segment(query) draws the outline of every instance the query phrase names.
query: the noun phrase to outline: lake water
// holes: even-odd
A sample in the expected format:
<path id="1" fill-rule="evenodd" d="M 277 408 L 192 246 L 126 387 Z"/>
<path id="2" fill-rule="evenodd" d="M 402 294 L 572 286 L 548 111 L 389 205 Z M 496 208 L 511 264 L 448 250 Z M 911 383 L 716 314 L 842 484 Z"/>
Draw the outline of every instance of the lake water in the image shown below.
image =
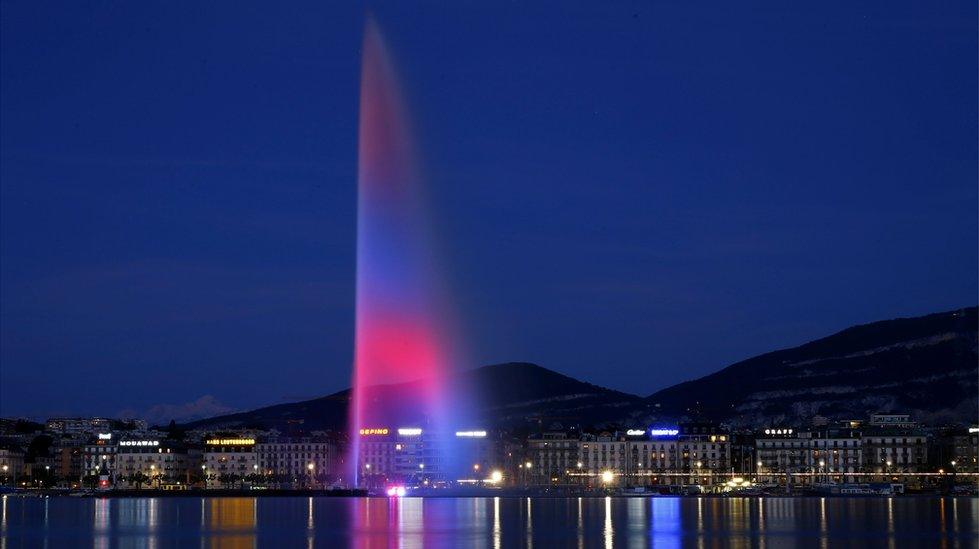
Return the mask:
<path id="1" fill-rule="evenodd" d="M 974 498 L 671 498 L 391 498 L 129 498 L 119 499 L 3 497 L 0 506 L 0 549 L 27 547 L 223 547 L 521 547 L 694 547 L 739 546 L 754 547 L 841 547 L 976 547 L 979 542 L 979 502 Z"/>

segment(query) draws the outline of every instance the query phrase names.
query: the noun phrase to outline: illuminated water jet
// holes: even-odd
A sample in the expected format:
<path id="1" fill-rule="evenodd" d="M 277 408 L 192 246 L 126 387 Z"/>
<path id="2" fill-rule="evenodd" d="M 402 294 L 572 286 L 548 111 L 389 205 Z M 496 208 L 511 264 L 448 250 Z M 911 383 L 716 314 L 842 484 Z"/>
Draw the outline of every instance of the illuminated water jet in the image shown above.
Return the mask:
<path id="1" fill-rule="evenodd" d="M 418 170 L 409 119 L 389 53 L 374 21 L 368 18 L 363 41 L 359 125 L 356 327 L 352 399 L 350 409 L 351 444 L 348 459 L 353 479 L 371 469 L 361 454 L 362 436 L 416 436 L 452 432 L 457 425 L 448 420 L 466 417 L 458 404 L 466 398 L 446 382 L 453 365 L 458 365 L 445 304 L 443 285 L 439 281 L 436 256 Z M 384 385 L 413 381 L 395 395 Z"/>

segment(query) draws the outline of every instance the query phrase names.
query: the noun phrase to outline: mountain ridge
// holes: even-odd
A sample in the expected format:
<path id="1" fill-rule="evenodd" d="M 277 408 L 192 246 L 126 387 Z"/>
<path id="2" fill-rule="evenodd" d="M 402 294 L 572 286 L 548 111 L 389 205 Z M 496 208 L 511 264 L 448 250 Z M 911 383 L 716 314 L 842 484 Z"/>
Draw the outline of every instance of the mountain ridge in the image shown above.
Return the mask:
<path id="1" fill-rule="evenodd" d="M 750 419 L 752 415 L 790 418 L 792 414 L 771 412 L 776 408 L 795 409 L 796 416 L 849 414 L 859 416 L 870 410 L 894 411 L 903 408 L 931 415 L 934 411 L 906 391 L 922 391 L 917 385 L 961 378 L 958 384 L 943 383 L 940 387 L 947 397 L 955 399 L 956 405 L 976 396 L 977 332 L 977 307 L 970 307 L 930 315 L 879 321 L 851 327 L 796 347 L 770 352 L 738 362 L 711 374 L 658 391 L 646 399 L 663 407 L 675 409 L 683 402 L 704 401 L 700 410 L 708 415 L 742 416 L 741 423 L 756 424 L 763 418 Z M 800 401 L 799 396 L 835 394 L 847 398 L 818 398 Z M 864 409 L 842 406 L 845 401 L 853 402 L 855 395 L 864 405 Z M 763 381 L 777 381 L 769 391 L 761 391 L 757 384 Z M 768 413 L 754 414 L 754 410 L 768 408 Z"/>
<path id="2" fill-rule="evenodd" d="M 479 414 L 494 427 L 544 426 L 554 422 L 579 425 L 638 424 L 660 420 L 696 417 L 726 422 L 733 425 L 756 426 L 782 421 L 800 422 L 817 414 L 833 418 L 862 417 L 873 411 L 907 411 L 929 421 L 967 421 L 975 417 L 979 372 L 977 306 L 926 315 L 878 321 L 850 327 L 795 347 L 772 351 L 731 364 L 713 373 L 668 387 L 644 397 L 591 384 L 529 362 L 512 362 L 490 365 L 457 373 L 451 382 L 478 388 Z M 276 405 L 189 422 L 186 428 L 279 428 L 290 422 L 302 420 L 305 429 L 344 429 L 350 388 L 314 399 Z M 414 382 L 375 387 L 379 395 L 391 396 Z"/>

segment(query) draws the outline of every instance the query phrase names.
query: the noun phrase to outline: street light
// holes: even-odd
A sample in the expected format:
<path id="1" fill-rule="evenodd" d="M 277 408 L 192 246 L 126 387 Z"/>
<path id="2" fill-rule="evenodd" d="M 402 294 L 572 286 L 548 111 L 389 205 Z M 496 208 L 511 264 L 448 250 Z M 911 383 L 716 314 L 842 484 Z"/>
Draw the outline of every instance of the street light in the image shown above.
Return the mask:
<path id="1" fill-rule="evenodd" d="M 614 474 L 611 470 L 607 470 L 602 472 L 601 477 L 602 482 L 607 485 L 614 481 Z"/>
<path id="2" fill-rule="evenodd" d="M 491 477 L 490 479 L 492 483 L 498 483 L 502 481 L 503 477 L 502 472 L 498 470 L 496 470 L 491 473 Z"/>

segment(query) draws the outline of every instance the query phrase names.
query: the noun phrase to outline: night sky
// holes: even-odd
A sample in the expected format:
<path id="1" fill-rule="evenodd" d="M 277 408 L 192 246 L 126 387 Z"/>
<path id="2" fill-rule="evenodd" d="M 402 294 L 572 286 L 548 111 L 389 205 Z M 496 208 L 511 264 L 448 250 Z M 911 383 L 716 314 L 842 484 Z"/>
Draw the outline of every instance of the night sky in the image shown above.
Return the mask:
<path id="1" fill-rule="evenodd" d="M 754 355 L 799 344 L 857 323 L 952 309 L 977 303 L 977 4 L 971 2 L 871 2 L 646 3 L 569 7 L 568 3 L 372 2 L 405 85 L 446 274 L 473 364 L 527 360 L 591 382 L 642 395 Z M 214 413 L 318 396 L 348 387 L 353 349 L 358 83 L 364 5 L 321 2 L 273 4 L 140 2 L 41 3 L 3 1 L 0 16 L 0 126 L 0 415 L 137 414 L 156 419 Z"/>

